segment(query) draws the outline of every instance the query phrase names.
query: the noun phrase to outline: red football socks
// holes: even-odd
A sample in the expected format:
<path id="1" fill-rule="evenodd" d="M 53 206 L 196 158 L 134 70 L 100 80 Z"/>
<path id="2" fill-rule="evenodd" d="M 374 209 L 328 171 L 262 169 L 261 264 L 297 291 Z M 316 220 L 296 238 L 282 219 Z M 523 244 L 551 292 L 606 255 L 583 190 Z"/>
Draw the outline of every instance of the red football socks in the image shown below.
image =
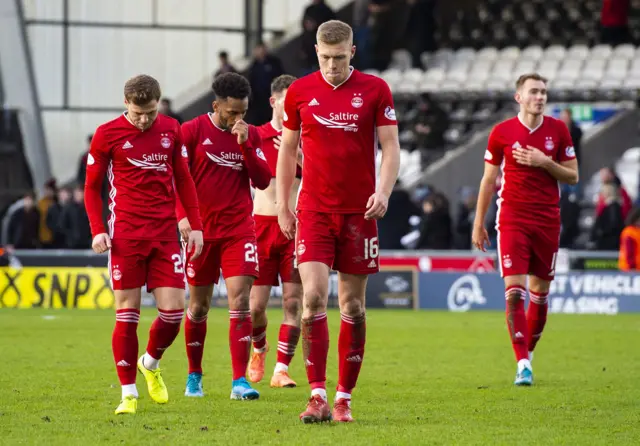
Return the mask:
<path id="1" fill-rule="evenodd" d="M 118 377 L 121 385 L 126 385 L 135 384 L 136 378 L 136 364 L 138 357 L 138 344 L 137 329 L 140 315 L 140 311 L 136 309 L 121 309 L 116 311 L 116 322 L 112 337 L 112 349 Z"/>
<path id="2" fill-rule="evenodd" d="M 356 317 L 352 317 L 342 314 L 339 338 L 339 374 L 337 391 L 350 394 L 355 387 L 361 368 L 363 360 L 366 337 L 366 318 L 364 313 Z"/>
<path id="3" fill-rule="evenodd" d="M 233 380 L 236 380 L 245 377 L 250 355 L 250 348 L 252 340 L 252 324 L 250 310 L 230 310 L 229 343 L 231 356 Z"/>
<path id="4" fill-rule="evenodd" d="M 261 349 L 265 348 L 267 340 L 266 337 L 266 332 L 267 326 L 261 327 L 252 327 L 252 337 L 254 351 L 256 349 Z"/>
<path id="5" fill-rule="evenodd" d="M 528 359 L 528 340 L 529 338 L 527 321 L 524 308 L 525 295 L 526 291 L 523 287 L 517 286 L 507 287 L 505 294 L 506 300 L 506 317 L 507 325 L 511 339 L 512 344 L 517 360 Z"/>
<path id="6" fill-rule="evenodd" d="M 329 335 L 327 317 L 326 313 L 321 313 L 313 316 L 307 319 L 303 319 L 302 324 L 303 351 L 304 359 L 308 380 L 312 389 L 326 389 L 326 368 L 329 346 Z"/>
<path id="7" fill-rule="evenodd" d="M 156 360 L 160 360 L 164 352 L 173 342 L 176 338 L 179 332 L 184 310 L 166 310 L 158 309 L 158 316 L 154 321 L 150 329 L 149 338 L 146 350 L 147 354 Z"/>
<path id="8" fill-rule="evenodd" d="M 533 352 L 543 332 L 547 320 L 548 304 L 547 299 L 548 293 L 535 293 L 530 291 L 530 300 L 526 316 L 529 330 L 528 349 L 529 351 Z"/>
<path id="9" fill-rule="evenodd" d="M 191 373 L 202 373 L 202 360 L 207 329 L 207 315 L 199 317 L 194 317 L 190 310 L 187 310 L 187 316 L 185 324 L 185 337 L 186 349 L 189 367 L 188 372 Z"/>
<path id="10" fill-rule="evenodd" d="M 288 366 L 293 358 L 300 336 L 300 328 L 290 325 L 282 324 L 279 331 L 277 355 L 277 362 Z"/>

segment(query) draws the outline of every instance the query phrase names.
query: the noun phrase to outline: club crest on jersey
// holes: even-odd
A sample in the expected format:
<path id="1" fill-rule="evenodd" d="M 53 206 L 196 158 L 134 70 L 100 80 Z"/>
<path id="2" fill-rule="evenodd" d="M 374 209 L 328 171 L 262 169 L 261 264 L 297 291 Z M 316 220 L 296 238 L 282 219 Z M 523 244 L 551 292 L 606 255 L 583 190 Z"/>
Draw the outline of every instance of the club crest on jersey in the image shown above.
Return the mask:
<path id="1" fill-rule="evenodd" d="M 553 137 L 545 137 L 545 145 L 544 145 L 546 150 L 550 151 L 554 149 L 554 144 L 552 138 Z"/>
<path id="2" fill-rule="evenodd" d="M 171 146 L 171 139 L 166 136 L 163 136 L 160 141 L 162 147 L 166 149 L 169 149 Z"/>
<path id="3" fill-rule="evenodd" d="M 358 108 L 362 107 L 363 103 L 363 99 L 361 98 L 361 94 L 357 93 L 355 93 L 353 98 L 351 101 L 351 103 L 352 107 L 357 108 Z"/>

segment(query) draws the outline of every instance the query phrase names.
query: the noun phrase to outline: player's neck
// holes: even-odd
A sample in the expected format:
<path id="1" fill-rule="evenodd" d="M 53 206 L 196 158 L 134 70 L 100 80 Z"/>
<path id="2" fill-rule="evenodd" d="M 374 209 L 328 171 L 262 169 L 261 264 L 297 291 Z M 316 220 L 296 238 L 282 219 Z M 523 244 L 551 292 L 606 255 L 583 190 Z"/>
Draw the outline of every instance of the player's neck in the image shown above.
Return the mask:
<path id="1" fill-rule="evenodd" d="M 210 119 L 214 126 L 220 130 L 225 131 L 221 125 L 219 117 L 219 115 L 215 112 L 211 113 L 209 113 L 209 115 Z"/>
<path id="2" fill-rule="evenodd" d="M 518 112 L 518 117 L 523 124 L 531 130 L 536 129 L 542 122 L 543 118 L 542 114 L 537 115 L 526 113 L 522 111 Z"/>
<path id="3" fill-rule="evenodd" d="M 270 121 L 272 126 L 275 130 L 280 131 L 283 129 L 283 123 L 281 119 L 279 121 L 276 117 L 272 117 L 272 120 Z"/>

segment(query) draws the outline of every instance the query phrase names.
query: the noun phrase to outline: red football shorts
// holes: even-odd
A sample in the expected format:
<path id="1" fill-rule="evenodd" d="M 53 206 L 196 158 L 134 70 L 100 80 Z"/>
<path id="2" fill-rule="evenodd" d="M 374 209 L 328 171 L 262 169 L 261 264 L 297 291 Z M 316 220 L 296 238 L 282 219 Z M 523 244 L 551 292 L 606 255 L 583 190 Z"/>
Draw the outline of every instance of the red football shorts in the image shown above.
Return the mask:
<path id="1" fill-rule="evenodd" d="M 282 280 L 282 282 L 295 283 L 300 283 L 300 277 L 298 272 L 295 254 L 295 241 L 286 239 L 279 226 L 277 216 L 268 216 L 254 215 L 256 227 L 256 234 L 258 250 L 259 270 L 259 277 L 253 284 L 259 286 L 279 286 L 278 275 Z"/>
<path id="2" fill-rule="evenodd" d="M 351 214 L 325 213 L 303 210 L 299 210 L 297 214 L 297 227 L 296 240 L 298 264 L 313 261 L 322 262 L 337 271 L 349 274 L 370 274 L 378 272 L 378 239 L 377 224 L 375 220 L 365 220 L 364 214 Z"/>
<path id="3" fill-rule="evenodd" d="M 559 247 L 560 228 L 537 227 L 533 226 L 506 227 L 500 226 L 497 240 L 499 261 L 502 277 L 514 275 L 533 275 L 543 280 L 552 281 L 555 274 L 555 266 L 556 258 Z"/>
<path id="4" fill-rule="evenodd" d="M 259 270 L 255 235 L 245 235 L 243 236 L 232 237 L 211 241 L 205 241 L 202 253 L 197 259 L 188 261 L 186 270 L 187 282 L 193 286 L 205 286 L 218 283 L 220 276 L 220 269 L 225 278 L 237 276 L 247 276 L 258 277 Z"/>
<path id="5" fill-rule="evenodd" d="M 112 239 L 112 246 L 109 252 L 109 267 L 113 290 L 123 290 L 139 288 L 146 284 L 149 291 L 159 287 L 165 287 L 185 289 L 183 259 L 180 245 L 176 237 L 175 241 L 132 240 L 120 239 Z"/>

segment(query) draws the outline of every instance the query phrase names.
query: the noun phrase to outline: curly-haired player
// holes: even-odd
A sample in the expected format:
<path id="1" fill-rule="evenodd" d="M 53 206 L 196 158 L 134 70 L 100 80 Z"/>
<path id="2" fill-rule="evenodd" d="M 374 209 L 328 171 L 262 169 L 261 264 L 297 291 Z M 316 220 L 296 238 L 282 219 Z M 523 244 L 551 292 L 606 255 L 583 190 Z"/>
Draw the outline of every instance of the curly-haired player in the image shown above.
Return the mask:
<path id="1" fill-rule="evenodd" d="M 252 338 L 252 324 L 250 314 L 250 289 L 259 272 L 250 183 L 259 189 L 265 189 L 270 185 L 271 173 L 261 149 L 261 139 L 256 129 L 243 121 L 251 91 L 247 79 L 235 73 L 226 73 L 217 77 L 212 86 L 216 98 L 213 103 L 213 113 L 204 114 L 182 125 L 182 134 L 191 174 L 196 184 L 204 230 L 204 248 L 201 256 L 196 259 L 187 259 L 186 272 L 190 295 L 185 331 L 186 348 L 189 366 L 185 396 L 203 396 L 202 383 L 202 360 L 206 331 L 206 322 L 214 284 L 218 282 L 221 268 L 228 295 L 230 319 L 229 337 L 233 374 L 231 399 L 258 399 L 259 393 L 251 388 L 245 377 Z M 183 240 L 187 240 L 191 229 L 190 222 L 178 201 L 176 211 Z"/>

